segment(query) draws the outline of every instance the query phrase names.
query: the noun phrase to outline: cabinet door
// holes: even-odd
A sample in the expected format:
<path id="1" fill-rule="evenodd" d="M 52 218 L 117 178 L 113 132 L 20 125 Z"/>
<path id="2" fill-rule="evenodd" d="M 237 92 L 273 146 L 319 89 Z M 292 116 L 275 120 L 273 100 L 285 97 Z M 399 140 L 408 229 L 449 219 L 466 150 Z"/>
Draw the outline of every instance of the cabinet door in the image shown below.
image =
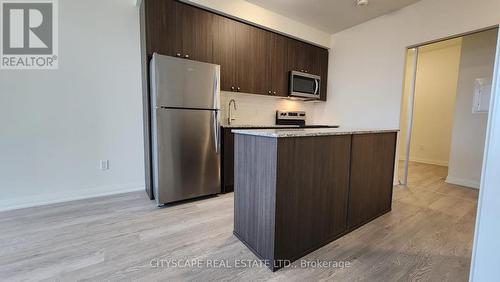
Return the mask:
<path id="1" fill-rule="evenodd" d="M 288 49 L 288 38 L 277 34 L 271 33 L 271 42 L 272 42 L 270 54 L 270 62 L 269 64 L 272 71 L 270 76 L 271 80 L 273 95 L 281 96 L 285 97 L 288 96 L 289 90 L 289 75 L 287 59 Z"/>
<path id="2" fill-rule="evenodd" d="M 215 41 L 214 46 L 214 63 L 219 64 L 221 73 L 221 91 L 232 91 L 236 86 L 236 26 L 235 21 L 221 16 L 216 16 L 216 20 L 218 27 L 218 40 Z"/>
<path id="3" fill-rule="evenodd" d="M 321 77 L 320 98 L 323 102 L 327 100 L 327 92 L 328 70 L 329 52 L 327 49 L 319 48 L 319 68 L 320 70 L 319 74 Z"/>
<path id="4" fill-rule="evenodd" d="M 175 1 L 151 0 L 145 2 L 146 24 L 146 37 L 147 55 L 150 56 L 155 52 L 165 55 L 173 56 L 181 50 L 180 38 L 181 34 L 180 28 L 177 26 L 180 18 L 178 12 L 181 4 Z"/>
<path id="5" fill-rule="evenodd" d="M 324 60 L 325 56 L 328 57 L 328 50 L 323 48 L 319 47 L 303 42 L 293 39 L 288 39 L 288 62 L 290 70 L 299 71 L 309 73 L 316 75 L 320 75 L 322 70 L 322 61 Z"/>
<path id="6" fill-rule="evenodd" d="M 396 133 L 382 133 L 380 134 L 361 134 L 352 136 L 352 141 L 350 183 L 349 207 L 348 218 L 348 225 L 349 231 L 391 210 L 396 139 Z"/>
<path id="7" fill-rule="evenodd" d="M 236 58 L 234 62 L 236 71 L 236 87 L 238 92 L 253 93 L 252 88 L 255 80 L 252 76 L 254 72 L 253 70 L 254 66 L 252 60 L 254 42 L 251 41 L 255 39 L 253 32 L 252 27 L 242 23 L 238 22 L 234 22 L 235 27 L 236 31 Z"/>
<path id="8" fill-rule="evenodd" d="M 350 135 L 328 136 L 309 138 L 278 138 L 278 144 L 277 165 L 275 234 L 276 238 L 275 255 L 276 259 L 285 259 L 296 258 L 310 250 L 325 243 L 346 231 L 347 223 L 347 212 L 349 181 Z"/>
<path id="9" fill-rule="evenodd" d="M 281 89 L 286 73 L 286 52 L 280 51 L 279 56 L 276 52 L 276 48 L 281 48 L 286 47 L 285 40 L 277 41 L 278 35 L 268 31 L 244 24 L 238 23 L 236 27 L 236 58 L 235 65 L 237 76 L 236 83 L 238 92 L 240 92 L 269 95 L 278 95 L 279 92 L 285 92 L 286 90 Z M 280 43 L 280 46 L 275 45 Z"/>
<path id="10" fill-rule="evenodd" d="M 307 55 L 309 59 L 307 63 L 307 66 L 305 67 L 309 73 L 320 76 L 321 74 L 321 69 L 322 51 L 323 49 L 319 47 L 310 45 L 307 49 Z"/>
<path id="11" fill-rule="evenodd" d="M 267 66 L 265 58 L 266 55 L 269 51 L 269 43 L 267 35 L 265 31 L 243 23 L 235 22 L 236 26 L 236 59 L 234 63 L 235 65 L 237 77 L 236 82 L 238 92 L 252 93 L 257 94 L 265 94 L 268 90 L 265 82 Z"/>
<path id="12" fill-rule="evenodd" d="M 234 192 L 234 134 L 231 132 L 233 128 L 222 128 L 222 159 L 221 157 L 222 165 L 221 169 L 222 173 L 222 185 L 221 192 L 223 193 Z"/>
<path id="13" fill-rule="evenodd" d="M 252 71 L 255 78 L 252 89 L 256 94 L 275 95 L 276 90 L 274 81 L 273 80 L 273 73 L 275 66 L 274 53 L 274 42 L 275 34 L 271 33 L 271 32 L 253 27 L 252 38 L 253 43 L 251 47 L 253 49 L 251 62 L 253 63 Z"/>
<path id="14" fill-rule="evenodd" d="M 307 53 L 308 51 L 307 44 L 294 39 L 288 38 L 287 49 L 287 53 L 288 71 L 298 71 L 305 72 L 307 63 Z"/>
<path id="15" fill-rule="evenodd" d="M 215 14 L 206 11 L 201 9 L 184 4 L 179 3 L 180 9 L 177 13 L 180 17 L 177 28 L 182 31 L 181 37 L 182 45 L 182 49 L 181 56 L 187 58 L 198 61 L 213 63 L 214 59 L 213 53 L 214 51 L 214 43 L 217 39 L 218 31 L 218 27 Z"/>

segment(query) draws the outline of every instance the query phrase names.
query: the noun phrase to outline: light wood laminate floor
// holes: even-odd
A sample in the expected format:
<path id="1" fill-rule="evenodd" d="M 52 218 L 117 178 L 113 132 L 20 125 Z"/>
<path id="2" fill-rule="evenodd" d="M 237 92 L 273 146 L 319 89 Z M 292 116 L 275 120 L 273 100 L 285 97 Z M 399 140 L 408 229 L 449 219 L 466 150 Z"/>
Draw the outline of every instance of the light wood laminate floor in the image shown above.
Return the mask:
<path id="1" fill-rule="evenodd" d="M 199 281 L 221 280 L 234 281 L 240 280 L 305 281 L 467 281 L 470 261 L 478 191 L 443 183 L 447 168 L 436 166 L 412 163 L 410 173 L 410 184 L 408 188 L 395 187 L 392 211 L 357 230 L 304 257 L 305 261 L 350 261 L 350 267 L 342 268 L 301 268 L 299 260 L 290 267 L 273 273 L 264 266 L 241 268 L 234 265 L 235 261 L 243 263 L 257 258 L 232 235 L 233 225 L 233 195 L 229 194 L 160 209 L 141 192 L 118 195 L 0 213 L 0 281 L 121 281 L 125 280 L 164 281 L 194 280 Z M 185 265 L 185 259 L 198 259 L 203 267 L 151 267 L 158 260 L 174 259 Z M 207 267 L 205 263 L 214 259 L 219 267 Z M 234 268 L 219 268 L 224 261 Z"/>

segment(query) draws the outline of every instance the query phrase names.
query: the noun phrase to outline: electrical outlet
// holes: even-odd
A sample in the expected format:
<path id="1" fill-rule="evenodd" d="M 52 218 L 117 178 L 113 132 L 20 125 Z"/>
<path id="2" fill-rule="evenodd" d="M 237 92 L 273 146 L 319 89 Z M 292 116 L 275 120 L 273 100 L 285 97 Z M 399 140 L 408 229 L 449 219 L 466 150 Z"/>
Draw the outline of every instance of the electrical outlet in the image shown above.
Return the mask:
<path id="1" fill-rule="evenodd" d="M 110 169 L 109 168 L 109 160 L 101 160 L 100 163 L 100 168 L 102 171 Z"/>

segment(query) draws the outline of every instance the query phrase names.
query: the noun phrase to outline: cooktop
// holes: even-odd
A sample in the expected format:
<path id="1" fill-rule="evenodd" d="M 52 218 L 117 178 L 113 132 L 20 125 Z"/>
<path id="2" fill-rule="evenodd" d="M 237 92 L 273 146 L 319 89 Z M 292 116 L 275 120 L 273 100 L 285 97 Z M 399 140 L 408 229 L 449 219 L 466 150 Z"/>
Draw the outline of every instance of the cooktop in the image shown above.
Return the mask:
<path id="1" fill-rule="evenodd" d="M 299 126 L 299 128 L 337 128 L 340 126 L 336 125 L 307 125 L 306 122 L 306 112 L 302 111 L 276 111 L 276 125 L 286 125 Z"/>

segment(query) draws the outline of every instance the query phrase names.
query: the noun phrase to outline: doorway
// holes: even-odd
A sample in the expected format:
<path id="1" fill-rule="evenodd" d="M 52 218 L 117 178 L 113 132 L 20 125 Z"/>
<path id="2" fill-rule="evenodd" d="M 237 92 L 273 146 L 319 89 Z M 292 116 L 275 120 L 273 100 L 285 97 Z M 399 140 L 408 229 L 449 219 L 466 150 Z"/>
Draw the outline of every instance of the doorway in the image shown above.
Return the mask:
<path id="1" fill-rule="evenodd" d="M 495 56 L 498 28 L 487 30 L 419 46 L 407 49 L 403 95 L 400 120 L 400 132 L 398 144 L 398 178 L 400 184 L 407 186 L 412 180 L 412 171 L 424 172 L 430 169 L 437 171 L 446 183 L 474 188 L 479 188 L 488 114 L 489 98 L 491 94 L 491 81 Z"/>

